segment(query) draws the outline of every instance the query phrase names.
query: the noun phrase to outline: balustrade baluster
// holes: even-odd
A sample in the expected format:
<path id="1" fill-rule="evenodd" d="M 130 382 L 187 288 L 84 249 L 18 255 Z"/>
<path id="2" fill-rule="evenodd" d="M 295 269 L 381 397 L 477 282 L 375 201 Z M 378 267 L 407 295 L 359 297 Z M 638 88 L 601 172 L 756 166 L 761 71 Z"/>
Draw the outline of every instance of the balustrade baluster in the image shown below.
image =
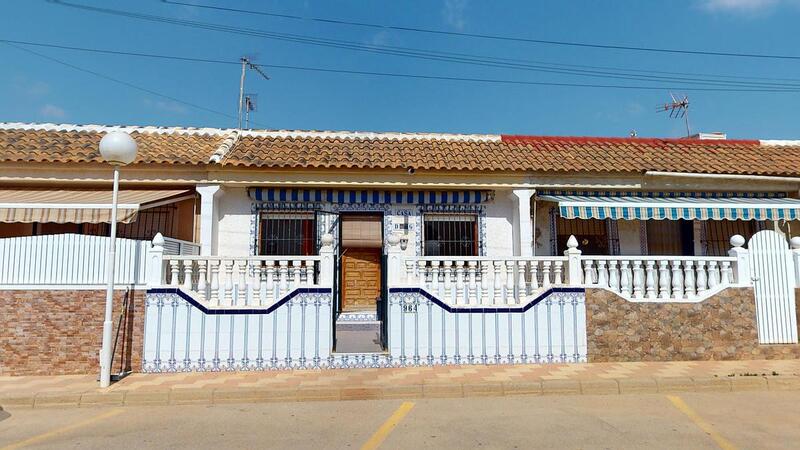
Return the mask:
<path id="1" fill-rule="evenodd" d="M 539 262 L 540 261 L 534 260 L 530 262 L 530 278 L 531 294 L 534 295 L 539 288 L 538 270 Z"/>
<path id="2" fill-rule="evenodd" d="M 690 299 L 695 296 L 696 291 L 695 284 L 694 274 L 693 261 L 684 261 L 684 290 L 686 297 Z"/>
<path id="3" fill-rule="evenodd" d="M 208 295 L 207 294 L 207 267 L 208 261 L 204 260 L 198 260 L 198 272 L 197 291 L 203 299 L 207 299 Z"/>
<path id="4" fill-rule="evenodd" d="M 239 280 L 237 284 L 236 301 L 236 305 L 245 305 L 249 304 L 248 299 L 248 264 L 247 260 L 241 260 L 237 262 L 238 278 Z"/>
<path id="5" fill-rule="evenodd" d="M 481 261 L 480 265 L 481 277 L 481 304 L 487 305 L 491 303 L 491 299 L 489 273 L 489 266 L 492 262 L 485 261 Z"/>
<path id="6" fill-rule="evenodd" d="M 453 304 L 452 299 L 452 266 L 453 262 L 449 260 L 444 260 L 444 297 L 447 304 Z"/>
<path id="7" fill-rule="evenodd" d="M 646 290 L 646 294 L 649 299 L 656 299 L 656 292 L 655 288 L 657 283 L 656 278 L 654 266 L 655 266 L 655 261 L 649 260 L 646 263 L 646 280 L 645 284 Z"/>
<path id="8" fill-rule="evenodd" d="M 292 290 L 298 288 L 301 283 L 302 261 L 298 260 L 292 260 L 292 268 L 293 276 L 292 278 L 293 282 L 291 288 Z"/>
<path id="9" fill-rule="evenodd" d="M 719 269 L 717 261 L 708 261 L 708 288 L 713 289 L 719 285 L 719 277 L 720 279 Z"/>
<path id="10" fill-rule="evenodd" d="M 476 278 L 477 261 L 472 260 L 468 262 L 468 273 L 469 281 L 467 293 L 466 304 L 478 304 L 477 300 L 478 296 L 477 291 Z"/>
<path id="11" fill-rule="evenodd" d="M 411 285 L 411 281 L 416 278 L 415 273 L 416 266 L 416 262 L 412 260 L 406 260 L 404 261 L 406 276 L 407 285 Z"/>
<path id="12" fill-rule="evenodd" d="M 553 276 L 554 278 L 554 285 L 558 286 L 563 284 L 563 261 L 558 260 L 553 262 L 554 272 Z"/>
<path id="13" fill-rule="evenodd" d="M 624 260 L 620 262 L 620 284 L 621 294 L 625 297 L 630 297 L 632 294 L 632 278 L 631 274 L 630 261 Z"/>
<path id="14" fill-rule="evenodd" d="M 224 287 L 224 299 L 225 305 L 234 305 L 233 301 L 234 279 L 233 280 L 234 260 L 226 260 L 222 262 L 224 266 L 225 270 L 225 275 L 226 277 Z"/>
<path id="15" fill-rule="evenodd" d="M 193 291 L 193 260 L 183 260 L 184 276 L 183 284 L 182 286 L 184 290 L 189 291 Z"/>
<path id="16" fill-rule="evenodd" d="M 505 287 L 504 304 L 515 304 L 516 302 L 514 288 L 515 284 L 514 279 L 514 260 L 507 260 L 504 262 L 505 268 Z"/>
<path id="17" fill-rule="evenodd" d="M 464 292 L 465 288 L 464 269 L 465 261 L 456 261 L 456 266 L 455 270 L 456 282 L 455 304 L 462 304 L 466 303 L 466 296 Z"/>
<path id="18" fill-rule="evenodd" d="M 315 286 L 314 277 L 314 260 L 307 260 L 304 262 L 305 266 L 305 286 Z"/>
<path id="19" fill-rule="evenodd" d="M 220 262 L 217 260 L 210 260 L 210 286 L 209 299 L 212 306 L 217 306 L 220 304 L 219 293 L 220 286 L 219 283 L 219 278 Z"/>
<path id="20" fill-rule="evenodd" d="M 683 272 L 681 268 L 681 261 L 677 260 L 672 261 L 672 297 L 677 300 L 683 298 Z"/>
<path id="21" fill-rule="evenodd" d="M 546 289 L 550 287 L 552 283 L 551 282 L 551 261 L 546 260 L 542 262 L 542 288 Z"/>
<path id="22" fill-rule="evenodd" d="M 696 268 L 696 282 L 698 296 L 708 289 L 706 269 L 706 261 L 697 261 Z"/>
<path id="23" fill-rule="evenodd" d="M 426 262 L 421 260 L 417 262 L 418 282 L 420 288 L 426 289 L 426 287 L 429 292 L 433 292 L 430 285 L 425 284 L 427 283 L 426 270 Z M 436 261 L 431 264 L 436 265 Z"/>
<path id="24" fill-rule="evenodd" d="M 492 288 L 493 292 L 492 303 L 495 304 L 499 304 L 503 302 L 503 286 L 501 276 L 501 270 L 503 263 L 502 261 L 493 261 L 493 284 Z"/>
<path id="25" fill-rule="evenodd" d="M 285 260 L 279 260 L 279 278 L 278 282 L 279 292 L 278 301 L 285 296 L 288 291 L 289 287 L 289 269 L 288 267 L 289 261 Z"/>
<path id="26" fill-rule="evenodd" d="M 588 285 L 594 284 L 595 281 L 593 275 L 593 260 L 587 259 L 583 261 L 584 267 L 584 283 Z"/>
<path id="27" fill-rule="evenodd" d="M 659 268 L 659 298 L 664 299 L 669 299 L 671 294 L 670 290 L 671 288 L 671 283 L 669 267 L 669 261 L 665 260 L 661 260 L 658 262 Z"/>
<path id="28" fill-rule="evenodd" d="M 267 304 L 271 304 L 276 301 L 275 288 L 275 277 L 276 273 L 275 266 L 275 261 L 269 260 L 265 262 L 266 266 L 266 290 Z"/>
<path id="29" fill-rule="evenodd" d="M 733 283 L 732 269 L 729 261 L 722 261 L 721 276 L 721 281 L 722 285 L 727 286 Z"/>
<path id="30" fill-rule="evenodd" d="M 620 293 L 620 283 L 619 272 L 617 267 L 619 262 L 612 260 L 608 261 L 609 269 L 609 288 L 614 292 Z"/>
<path id="31" fill-rule="evenodd" d="M 524 303 L 525 299 L 526 299 L 528 294 L 527 289 L 526 274 L 526 270 L 527 262 L 520 259 L 517 263 L 517 295 L 519 303 Z"/>
<path id="32" fill-rule="evenodd" d="M 642 261 L 640 260 L 634 260 L 632 272 L 633 272 L 633 296 L 640 299 L 644 297 L 644 277 L 642 273 L 642 267 L 641 269 Z"/>
<path id="33" fill-rule="evenodd" d="M 601 287 L 608 287 L 608 271 L 606 267 L 607 261 L 603 260 L 597 260 L 597 273 L 598 271 L 597 284 Z"/>
<path id="34" fill-rule="evenodd" d="M 269 287 L 267 281 L 267 269 L 262 261 L 258 265 L 259 289 L 258 288 L 259 294 L 258 299 L 259 301 L 259 305 L 263 306 L 267 305 L 268 293 Z"/>
<path id="35" fill-rule="evenodd" d="M 170 268 L 170 286 L 179 286 L 179 260 L 169 260 Z"/>
<path id="36" fill-rule="evenodd" d="M 429 291 L 435 295 L 439 296 L 441 298 L 443 295 L 443 283 L 440 282 L 440 261 L 433 261 L 429 270 L 430 274 L 430 283 L 429 281 L 430 290 Z"/>

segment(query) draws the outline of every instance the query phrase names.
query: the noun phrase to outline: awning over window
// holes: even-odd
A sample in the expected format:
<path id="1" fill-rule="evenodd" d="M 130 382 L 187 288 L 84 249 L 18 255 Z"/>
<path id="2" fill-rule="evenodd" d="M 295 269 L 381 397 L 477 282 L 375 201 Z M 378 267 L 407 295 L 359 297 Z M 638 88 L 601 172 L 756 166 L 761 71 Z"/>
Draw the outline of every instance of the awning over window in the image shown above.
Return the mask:
<path id="1" fill-rule="evenodd" d="M 324 202 L 341 204 L 352 203 L 397 204 L 403 203 L 410 204 L 476 204 L 488 201 L 491 197 L 492 191 L 463 190 L 459 191 L 394 191 L 372 190 L 345 190 L 269 188 L 250 188 L 249 192 L 252 199 L 258 202 Z"/>
<path id="2" fill-rule="evenodd" d="M 38 222 L 63 223 L 108 223 L 111 219 L 111 200 L 112 194 L 110 190 L 16 189 L 0 189 L 0 222 L 21 222 L 25 223 Z M 117 217 L 119 222 L 131 223 L 139 210 L 180 200 L 194 194 L 189 190 L 119 190 Z"/>
<path id="3" fill-rule="evenodd" d="M 556 202 L 560 216 L 567 219 L 591 219 L 656 220 L 676 220 L 680 219 L 697 220 L 792 220 L 800 218 L 800 200 L 787 198 L 687 197 L 598 196 L 564 195 L 544 195 L 537 198 L 540 200 Z"/>

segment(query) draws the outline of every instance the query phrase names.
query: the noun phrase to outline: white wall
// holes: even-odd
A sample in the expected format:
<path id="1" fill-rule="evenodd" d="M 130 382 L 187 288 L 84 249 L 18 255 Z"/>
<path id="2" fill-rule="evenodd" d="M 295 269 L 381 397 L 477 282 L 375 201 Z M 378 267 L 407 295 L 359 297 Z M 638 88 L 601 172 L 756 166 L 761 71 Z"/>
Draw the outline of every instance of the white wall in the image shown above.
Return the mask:
<path id="1" fill-rule="evenodd" d="M 219 212 L 219 219 L 217 241 L 218 254 L 229 256 L 250 256 L 251 232 L 251 201 L 245 188 L 226 188 L 220 195 L 218 204 Z"/>
<path id="2" fill-rule="evenodd" d="M 514 254 L 513 227 L 513 219 L 514 203 L 512 200 L 510 191 L 496 191 L 494 200 L 486 204 L 486 214 L 485 218 L 486 234 L 486 256 L 508 256 Z"/>

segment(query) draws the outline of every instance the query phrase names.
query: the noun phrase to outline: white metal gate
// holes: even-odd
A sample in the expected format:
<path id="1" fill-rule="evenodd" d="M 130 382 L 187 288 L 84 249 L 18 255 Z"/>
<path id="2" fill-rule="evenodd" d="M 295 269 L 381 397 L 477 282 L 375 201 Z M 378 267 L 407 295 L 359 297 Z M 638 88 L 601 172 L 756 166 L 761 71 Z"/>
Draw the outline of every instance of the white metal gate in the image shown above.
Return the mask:
<path id="1" fill-rule="evenodd" d="M 794 263 L 785 236 L 774 231 L 766 230 L 757 233 L 749 240 L 748 248 L 751 256 L 750 262 L 757 312 L 757 321 L 759 342 L 763 344 L 798 343 L 795 295 Z"/>

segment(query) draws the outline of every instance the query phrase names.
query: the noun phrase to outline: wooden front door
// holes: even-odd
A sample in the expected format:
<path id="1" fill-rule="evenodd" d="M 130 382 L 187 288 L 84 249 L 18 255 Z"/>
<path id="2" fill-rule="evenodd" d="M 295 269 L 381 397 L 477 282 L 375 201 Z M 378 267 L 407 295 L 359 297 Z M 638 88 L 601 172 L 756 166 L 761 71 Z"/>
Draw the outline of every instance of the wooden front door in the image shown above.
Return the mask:
<path id="1" fill-rule="evenodd" d="M 366 310 L 375 311 L 377 298 L 381 295 L 381 248 L 346 248 L 341 258 L 342 268 L 342 311 L 359 311 Z"/>

